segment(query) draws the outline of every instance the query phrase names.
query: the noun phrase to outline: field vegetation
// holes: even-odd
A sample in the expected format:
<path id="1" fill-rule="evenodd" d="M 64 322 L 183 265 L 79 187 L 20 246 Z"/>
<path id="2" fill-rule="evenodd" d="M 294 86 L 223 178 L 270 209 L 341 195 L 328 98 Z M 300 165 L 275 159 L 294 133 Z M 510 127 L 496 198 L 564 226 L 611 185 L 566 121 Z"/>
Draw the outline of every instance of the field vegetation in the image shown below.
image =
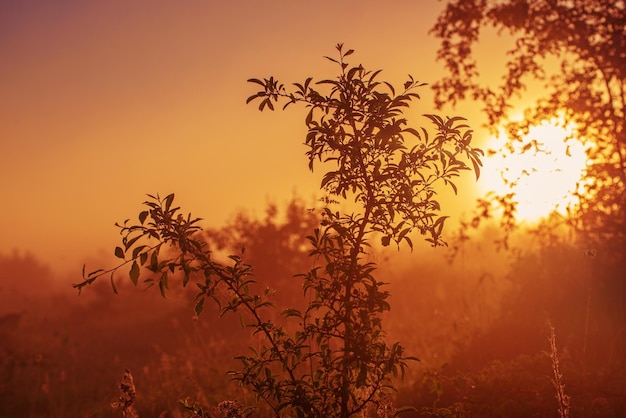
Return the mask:
<path id="1" fill-rule="evenodd" d="M 516 180 L 510 181 L 508 194 L 489 194 L 476 202 L 476 211 L 451 230 L 440 193 L 445 189 L 456 194 L 459 176 L 481 176 L 484 151 L 475 147 L 472 127 L 461 117 L 423 116 L 424 126 L 411 127 L 405 115 L 424 85 L 411 76 L 399 87 L 384 81 L 381 73 L 352 63 L 354 51 L 338 44 L 334 55 L 325 57 L 336 70 L 335 76 L 285 85 L 273 77 L 249 79 L 255 90 L 247 101 L 263 110 L 305 108 L 306 150 L 310 170 L 321 175 L 320 199 L 309 202 L 297 196 L 283 206 L 270 203 L 263 214 L 239 212 L 225 225 L 207 225 L 181 209 L 173 193 L 148 195 L 139 215 L 118 224 L 122 242 L 112 251 L 118 263 L 111 266 L 109 258 L 89 262 L 96 270 L 83 269 L 83 277 L 56 277 L 31 254 L 0 254 L 0 416 L 41 417 L 361 417 L 617 417 L 626 416 L 626 318 L 624 200 L 626 153 L 624 138 L 624 5 L 590 0 L 565 1 L 450 1 L 433 28 L 447 73 L 435 86 L 438 107 L 470 100 L 483 104 L 488 128 L 508 133 L 507 153 L 541 151 L 525 134 L 549 117 L 575 127 L 565 140 L 585 144 L 587 165 L 574 194 L 577 200 L 561 212 L 555 210 L 534 224 L 524 224 L 516 202 Z M 517 47 L 509 53 L 502 85 L 484 85 L 473 52 L 481 28 L 488 26 L 511 34 Z M 546 95 L 525 111 L 523 121 L 511 120 L 508 112 L 525 87 L 528 77 L 545 84 Z M 545 72 L 546 58 L 560 62 L 560 72 Z"/>

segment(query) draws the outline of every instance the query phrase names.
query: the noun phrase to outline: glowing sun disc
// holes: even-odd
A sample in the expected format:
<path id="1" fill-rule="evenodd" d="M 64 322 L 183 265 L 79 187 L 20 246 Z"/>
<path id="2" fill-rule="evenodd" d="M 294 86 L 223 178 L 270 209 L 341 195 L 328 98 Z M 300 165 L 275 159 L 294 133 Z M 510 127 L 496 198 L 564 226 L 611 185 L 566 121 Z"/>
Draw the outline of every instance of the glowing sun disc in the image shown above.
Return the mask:
<path id="1" fill-rule="evenodd" d="M 576 189 L 586 167 L 586 155 L 584 147 L 580 142 L 568 137 L 572 129 L 559 126 L 555 121 L 547 122 L 531 127 L 523 143 L 515 142 L 512 153 L 502 147 L 506 141 L 504 134 L 489 139 L 486 148 L 497 152 L 485 158 L 482 180 L 479 185 L 483 192 L 493 191 L 502 195 L 514 191 L 518 203 L 516 216 L 521 221 L 534 222 L 554 211 L 564 213 L 567 206 L 576 203 L 576 199 L 572 194 Z M 536 141 L 529 151 L 523 152 L 523 147 L 532 141 Z"/>

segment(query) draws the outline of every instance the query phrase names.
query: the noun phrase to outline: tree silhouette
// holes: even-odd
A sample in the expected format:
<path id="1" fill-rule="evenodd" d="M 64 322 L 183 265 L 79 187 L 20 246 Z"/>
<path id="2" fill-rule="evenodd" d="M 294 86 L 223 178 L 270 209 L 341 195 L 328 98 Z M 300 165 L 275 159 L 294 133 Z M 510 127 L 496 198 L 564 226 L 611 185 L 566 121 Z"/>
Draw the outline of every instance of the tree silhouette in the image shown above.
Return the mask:
<path id="1" fill-rule="evenodd" d="M 577 194 L 580 202 L 569 210 L 568 223 L 575 227 L 590 248 L 606 243 L 606 248 L 623 249 L 626 243 L 626 134 L 624 130 L 626 101 L 624 85 L 626 70 L 626 22 L 624 1 L 613 2 L 602 0 L 511 0 L 501 1 L 479 0 L 455 0 L 448 3 L 430 32 L 441 40 L 438 57 L 445 65 L 448 74 L 434 86 L 438 106 L 467 99 L 482 101 L 489 126 L 495 131 L 501 125 L 505 126 L 510 145 L 502 152 L 511 152 L 513 143 L 522 141 L 530 126 L 561 116 L 563 123 L 573 127 L 569 139 L 583 142 L 587 148 L 588 165 Z M 491 27 L 513 38 L 515 47 L 506 52 L 505 73 L 501 84 L 494 85 L 481 76 L 474 48 L 480 41 L 481 30 Z M 544 84 L 546 94 L 525 110 L 524 119 L 518 122 L 511 121 L 508 114 L 514 99 L 520 96 L 531 80 Z M 508 231 L 514 227 L 514 213 L 513 194 L 494 196 L 490 200 L 499 200 L 509 217 L 502 222 Z M 613 255 L 621 257 L 621 251 L 613 251 Z"/>
<path id="2" fill-rule="evenodd" d="M 570 132 L 565 141 L 579 141 L 587 148 L 587 165 L 577 191 L 578 203 L 569 207 L 566 216 L 554 214 L 535 228 L 541 246 L 538 251 L 526 251 L 511 267 L 511 281 L 518 287 L 504 302 L 508 311 L 483 338 L 479 338 L 464 354 L 471 358 L 471 351 L 483 353 L 486 342 L 503 341 L 501 352 L 516 337 L 532 344 L 545 338 L 536 331 L 547 315 L 559 322 L 559 326 L 569 337 L 571 373 L 582 373 L 585 384 L 574 394 L 574 411 L 588 414 L 599 391 L 605 390 L 607 380 L 603 373 L 623 374 L 623 327 L 625 315 L 624 252 L 626 245 L 626 135 L 624 131 L 626 100 L 624 86 L 626 59 L 626 20 L 624 3 L 599 0 L 455 0 L 449 1 L 430 32 L 441 40 L 438 56 L 448 70 L 445 77 L 435 85 L 437 105 L 456 104 L 464 100 L 477 100 L 483 103 L 488 126 L 494 132 L 503 125 L 509 143 L 499 152 L 510 153 L 517 149 L 533 152 L 533 145 L 525 136 L 531 127 L 547 120 L 560 121 Z M 500 83 L 482 76 L 476 47 L 487 30 L 494 30 L 512 40 L 514 45 L 505 55 L 504 75 Z M 493 194 L 479 200 L 473 227 L 489 216 L 494 202 L 505 210 L 501 223 L 506 237 L 516 227 L 514 190 L 500 196 Z M 523 121 L 511 121 L 509 111 L 530 84 L 543 85 L 542 95 L 524 111 Z M 560 241 L 553 228 L 566 224 L 578 239 L 572 244 Z M 622 384 L 613 389 L 623 399 Z M 600 382 L 596 391 L 592 387 L 593 378 Z M 522 385 L 516 378 L 514 386 Z"/>
<path id="3" fill-rule="evenodd" d="M 243 211 L 237 213 L 233 220 L 219 228 L 207 228 L 204 233 L 210 248 L 214 251 L 234 253 L 244 246 L 246 250 L 246 259 L 254 268 L 256 280 L 261 286 L 268 286 L 275 290 L 273 298 L 276 305 L 280 307 L 293 307 L 296 302 L 300 308 L 305 301 L 299 301 L 302 291 L 302 282 L 292 276 L 308 269 L 312 264 L 308 258 L 309 242 L 306 237 L 319 224 L 320 218 L 314 209 L 306 205 L 302 199 L 295 197 L 282 211 L 274 204 L 269 204 L 262 219 L 256 218 Z"/>
<path id="4" fill-rule="evenodd" d="M 381 71 L 369 71 L 362 65 L 350 66 L 346 58 L 355 52 L 338 44 L 338 58 L 325 57 L 338 67 L 338 77 L 314 82 L 311 77 L 289 89 L 273 77 L 248 80 L 262 89 L 247 100 L 260 101 L 259 110 L 274 109 L 275 104 L 303 105 L 309 109 L 305 121 L 308 129 L 305 142 L 310 169 L 324 168 L 321 187 L 325 194 L 319 224 L 308 237 L 313 268 L 300 275 L 307 302 L 304 309 L 284 309 L 281 323 L 268 318 L 270 288 L 260 293 L 255 292 L 252 267 L 243 260 L 244 250 L 225 264 L 215 260 L 200 232 L 199 219 L 184 215 L 173 205 L 174 195 L 150 196 L 136 224 L 128 220 L 121 224 L 122 246 L 115 249 L 115 255 L 125 261 L 113 269 L 83 273 L 84 281 L 74 286 L 79 290 L 104 275 L 113 274 L 124 265 L 130 264 L 129 278 L 137 285 L 142 266 L 153 273 L 145 280 L 165 294 L 175 273 L 180 273 L 183 287 L 192 281 L 198 288 L 195 310 L 200 315 L 207 299 L 215 301 L 223 313 L 236 311 L 258 339 L 249 354 L 239 356 L 242 369 L 230 372 L 234 379 L 249 387 L 278 415 L 305 417 L 349 417 L 375 409 L 380 416 L 390 417 L 400 411 L 390 403 L 391 376 L 403 374 L 409 360 L 400 343 L 387 344 L 381 315 L 390 308 L 385 283 L 374 277 L 376 264 L 368 260 L 369 249 L 378 242 L 384 245 L 407 243 L 412 249 L 411 233 L 416 231 L 434 246 L 443 245 L 442 233 L 445 220 L 436 197 L 439 184 L 457 189 L 452 181 L 471 165 L 478 176 L 482 151 L 471 146 L 472 132 L 460 117 L 445 119 L 435 115 L 425 115 L 435 125 L 435 134 L 409 127 L 403 113 L 411 101 L 420 97 L 414 90 L 424 85 L 410 77 L 398 92 L 390 83 L 376 80 Z M 186 402 L 185 407 L 202 416 L 211 416 Z M 337 208 L 339 203 L 355 210 L 345 212 Z"/>

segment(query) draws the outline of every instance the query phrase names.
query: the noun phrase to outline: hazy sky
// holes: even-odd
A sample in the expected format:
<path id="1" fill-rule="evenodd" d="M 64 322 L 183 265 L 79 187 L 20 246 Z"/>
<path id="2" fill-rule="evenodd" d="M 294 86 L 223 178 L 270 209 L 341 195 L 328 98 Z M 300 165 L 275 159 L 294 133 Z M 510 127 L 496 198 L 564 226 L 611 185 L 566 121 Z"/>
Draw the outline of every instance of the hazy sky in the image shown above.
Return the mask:
<path id="1" fill-rule="evenodd" d="M 286 112 L 260 113 L 254 105 L 245 105 L 245 99 L 256 90 L 246 79 L 274 75 L 286 82 L 300 81 L 308 76 L 333 77 L 335 69 L 320 57 L 333 54 L 337 41 L 357 50 L 352 59 L 374 69 L 383 68 L 383 76 L 399 85 L 409 72 L 419 80 L 434 83 L 442 74 L 442 66 L 435 63 L 436 40 L 426 35 L 444 4 L 436 0 L 346 1 L 140 1 L 24 0 L 0 4 L 0 254 L 27 250 L 53 267 L 77 268 L 89 257 L 103 251 L 110 253 L 120 237 L 113 223 L 136 215 L 146 193 L 176 193 L 179 204 L 212 225 L 220 225 L 239 209 L 262 208 L 266 202 L 286 203 L 294 192 L 308 199 L 316 193 L 320 179 L 308 172 L 304 145 L 304 110 L 294 108 Z M 434 111 L 426 88 L 421 101 L 411 110 L 410 121 L 426 124 L 418 115 Z M 455 109 L 454 114 L 477 117 L 473 110 Z M 458 202 L 454 205 L 469 206 L 469 202 Z"/>

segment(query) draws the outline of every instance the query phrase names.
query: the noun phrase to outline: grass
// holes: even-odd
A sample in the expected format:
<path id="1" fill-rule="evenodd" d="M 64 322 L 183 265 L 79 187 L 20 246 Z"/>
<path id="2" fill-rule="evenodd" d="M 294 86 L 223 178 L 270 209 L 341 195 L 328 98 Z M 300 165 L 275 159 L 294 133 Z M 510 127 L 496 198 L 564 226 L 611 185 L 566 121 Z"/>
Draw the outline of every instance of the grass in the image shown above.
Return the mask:
<path id="1" fill-rule="evenodd" d="M 570 397 L 565 392 L 565 386 L 563 376 L 561 371 L 556 341 L 555 329 L 552 323 L 548 322 L 550 333 L 549 338 L 550 350 L 549 354 L 551 362 L 553 375 L 554 376 L 552 382 L 556 391 L 556 397 L 558 404 L 558 412 L 560 418 L 569 418 L 570 414 Z"/>
<path id="2" fill-rule="evenodd" d="M 494 313 L 490 323 L 481 322 L 482 310 L 497 303 L 491 290 L 481 299 L 469 280 L 474 276 L 465 277 L 464 288 L 458 286 L 462 278 L 449 276 L 450 269 L 426 269 L 413 258 L 402 271 L 394 264 L 394 299 L 389 321 L 393 338 L 407 343 L 407 349 L 423 360 L 412 368 L 390 405 L 414 405 L 420 412 L 401 416 L 407 418 L 431 416 L 444 417 L 610 417 L 626 416 L 626 345 L 620 295 L 609 280 L 623 279 L 623 271 L 601 262 L 594 276 L 594 301 L 592 314 L 587 313 L 589 275 L 577 260 L 575 251 L 561 250 L 542 258 L 525 258 L 512 268 L 510 299 L 502 299 L 501 310 Z M 229 381 L 224 371 L 236 366 L 231 357 L 245 352 L 250 337 L 240 329 L 236 318 L 218 320 L 211 311 L 195 322 L 188 298 L 181 301 L 123 288 L 116 297 L 105 282 L 101 289 L 95 288 L 78 298 L 69 291 L 65 297 L 57 297 L 43 285 L 39 285 L 40 299 L 33 296 L 18 306 L 19 318 L 8 312 L 0 314 L 0 416 L 119 418 L 123 410 L 111 408 L 111 402 L 125 403 L 118 385 L 126 367 L 132 372 L 132 384 L 136 389 L 132 406 L 141 417 L 183 418 L 189 416 L 177 401 L 188 398 L 218 417 L 220 401 L 237 398 L 243 405 L 255 405 L 253 395 Z M 0 272 L 22 284 L 20 269 L 13 271 L 0 263 Z M 557 329 L 549 327 L 546 340 L 545 315 L 553 319 Z M 18 301 L 20 297 L 6 293 L 7 300 Z M 284 298 L 290 297 L 283 287 Z"/>
<path id="3" fill-rule="evenodd" d="M 136 389 L 131 372 L 127 368 L 123 375 L 121 382 L 119 383 L 120 395 L 118 399 L 110 404 L 114 410 L 119 410 L 124 418 L 140 418 L 134 405 L 136 398 Z"/>

